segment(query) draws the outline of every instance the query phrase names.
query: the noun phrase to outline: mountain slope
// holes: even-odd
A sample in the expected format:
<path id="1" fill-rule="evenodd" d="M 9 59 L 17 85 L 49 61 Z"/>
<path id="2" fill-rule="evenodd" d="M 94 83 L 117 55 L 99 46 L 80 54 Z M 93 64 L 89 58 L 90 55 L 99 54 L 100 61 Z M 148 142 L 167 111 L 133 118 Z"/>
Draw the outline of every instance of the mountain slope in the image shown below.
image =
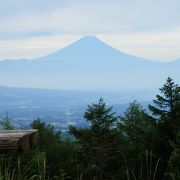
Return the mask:
<path id="1" fill-rule="evenodd" d="M 61 50 L 44 57 L 38 59 L 44 61 L 45 59 L 49 60 L 49 59 L 53 60 L 57 60 L 60 58 L 70 59 L 72 60 L 73 58 L 78 59 L 82 59 L 85 61 L 91 59 L 91 60 L 96 59 L 101 59 L 114 58 L 125 57 L 133 60 L 136 57 L 128 55 L 113 48 L 107 44 L 93 36 L 86 36 L 66 47 Z M 138 58 L 139 60 L 141 59 L 139 58 Z"/>
<path id="2" fill-rule="evenodd" d="M 4 85 L 24 87 L 47 88 L 67 89 L 76 90 L 76 89 L 83 90 L 120 90 L 124 89 L 128 90 L 133 89 L 148 89 L 157 88 L 161 86 L 165 79 L 169 76 L 173 77 L 176 81 L 179 80 L 180 75 L 179 68 L 179 60 L 171 63 L 165 63 L 152 61 L 141 58 L 135 57 L 119 51 L 111 47 L 97 38 L 89 36 L 86 36 L 63 49 L 43 57 L 27 61 L 28 60 L 14 61 L 8 61 L 0 62 L 0 84 Z"/>

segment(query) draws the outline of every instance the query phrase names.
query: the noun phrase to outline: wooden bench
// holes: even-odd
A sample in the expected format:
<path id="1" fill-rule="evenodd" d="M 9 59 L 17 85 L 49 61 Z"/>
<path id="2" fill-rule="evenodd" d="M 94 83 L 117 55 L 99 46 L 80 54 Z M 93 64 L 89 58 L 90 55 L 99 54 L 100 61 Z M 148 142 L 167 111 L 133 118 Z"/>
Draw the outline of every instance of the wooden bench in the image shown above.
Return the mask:
<path id="1" fill-rule="evenodd" d="M 18 153 L 23 152 L 28 150 L 33 149 L 37 146 L 38 142 L 38 131 L 36 130 L 0 130 L 0 154 L 7 154 Z"/>

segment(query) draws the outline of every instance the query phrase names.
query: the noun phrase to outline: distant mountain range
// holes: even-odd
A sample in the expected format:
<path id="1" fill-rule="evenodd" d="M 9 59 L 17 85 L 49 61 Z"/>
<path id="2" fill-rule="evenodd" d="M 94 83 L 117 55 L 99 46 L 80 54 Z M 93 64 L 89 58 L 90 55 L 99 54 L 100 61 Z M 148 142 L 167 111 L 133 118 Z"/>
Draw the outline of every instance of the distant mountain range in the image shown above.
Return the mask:
<path id="1" fill-rule="evenodd" d="M 165 80 L 168 76 L 172 77 L 178 84 L 180 80 L 180 60 L 166 63 L 164 62 L 153 61 L 129 55 L 113 48 L 95 37 L 87 36 L 56 52 L 40 58 L 29 60 L 8 60 L 0 62 L 0 84 L 2 85 L 20 87 L 43 88 L 78 90 L 106 90 L 110 91 L 129 90 L 157 89 L 157 88 L 161 87 Z"/>

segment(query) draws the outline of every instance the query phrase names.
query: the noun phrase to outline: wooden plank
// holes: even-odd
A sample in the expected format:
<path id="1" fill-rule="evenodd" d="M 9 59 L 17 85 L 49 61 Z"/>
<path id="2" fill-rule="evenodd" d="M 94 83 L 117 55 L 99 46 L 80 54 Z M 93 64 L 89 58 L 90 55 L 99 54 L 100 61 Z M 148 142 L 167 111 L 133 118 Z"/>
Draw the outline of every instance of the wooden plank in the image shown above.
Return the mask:
<path id="1" fill-rule="evenodd" d="M 10 153 L 15 152 L 15 153 L 22 152 L 32 149 L 36 147 L 38 143 L 38 131 L 36 130 L 3 130 L 1 131 L 0 132 L 0 153 L 6 154 Z"/>

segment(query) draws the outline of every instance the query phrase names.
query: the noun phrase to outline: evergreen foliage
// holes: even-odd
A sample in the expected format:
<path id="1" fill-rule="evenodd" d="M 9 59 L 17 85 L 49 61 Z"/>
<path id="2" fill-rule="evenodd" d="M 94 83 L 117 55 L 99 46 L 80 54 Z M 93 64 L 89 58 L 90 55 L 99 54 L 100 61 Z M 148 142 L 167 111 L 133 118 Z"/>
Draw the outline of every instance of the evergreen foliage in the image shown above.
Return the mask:
<path id="1" fill-rule="evenodd" d="M 101 180 L 104 179 L 116 179 L 116 173 L 113 171 L 118 171 L 122 165 L 122 156 L 120 150 L 121 142 L 122 144 L 121 138 L 115 126 L 119 118 L 116 114 L 112 112 L 112 107 L 108 108 L 101 98 L 98 103 L 88 106 L 87 110 L 84 116 L 86 120 L 90 122 L 90 128 L 84 128 L 78 129 L 75 127 L 70 127 L 71 134 L 75 136 L 78 144 L 80 145 L 79 150 L 79 157 L 82 162 L 82 166 L 86 168 L 85 174 L 86 178 L 91 179 L 93 178 Z"/>
<path id="2" fill-rule="evenodd" d="M 38 148 L 37 150 L 41 152 L 45 152 L 45 155 L 48 166 L 47 171 L 47 173 L 51 175 L 51 176 L 55 176 L 57 177 L 61 175 L 62 172 L 65 176 L 67 176 L 73 174 L 76 170 L 76 150 L 73 142 L 72 142 L 68 140 L 62 140 L 60 131 L 55 131 L 53 126 L 49 124 L 44 123 L 41 119 L 38 118 L 38 119 L 34 121 L 31 125 L 33 129 L 38 129 L 39 135 L 39 143 Z"/>
<path id="3" fill-rule="evenodd" d="M 89 126 L 85 128 L 79 128 L 72 126 L 69 127 L 69 133 L 74 137 L 71 139 L 62 139 L 60 131 L 56 131 L 52 125 L 44 123 L 41 119 L 34 120 L 30 127 L 39 130 L 39 141 L 38 148 L 34 151 L 29 151 L 19 155 L 10 157 L 2 156 L 0 159 L 0 179 L 5 180 L 22 180 L 33 179 L 46 180 L 50 179 L 54 180 L 58 179 L 63 180 L 119 180 L 180 180 L 180 89 L 179 85 L 175 84 L 171 78 L 168 78 L 162 88 L 160 88 L 160 95 L 157 95 L 153 105 L 149 105 L 149 109 L 151 113 L 147 113 L 136 101 L 130 103 L 123 116 L 119 116 L 113 111 L 113 107 L 108 107 L 102 98 L 95 104 L 89 105 L 83 117 L 89 122 Z M 2 129 L 14 129 L 10 122 L 9 118 L 7 115 L 1 123 Z"/>
<path id="4" fill-rule="evenodd" d="M 154 117 L 158 123 L 159 127 L 159 133 L 166 139 L 170 139 L 171 141 L 175 141 L 177 133 L 180 129 L 180 87 L 176 84 L 173 81 L 170 77 L 166 80 L 166 82 L 162 88 L 160 88 L 160 91 L 162 95 L 157 95 L 155 100 L 153 101 L 155 105 L 156 106 L 150 105 L 149 104 L 149 108 L 155 117 Z"/>
<path id="5" fill-rule="evenodd" d="M 11 124 L 10 119 L 8 113 L 0 120 L 0 127 L 1 125 L 2 129 L 7 130 L 13 130 L 16 128 Z"/>

